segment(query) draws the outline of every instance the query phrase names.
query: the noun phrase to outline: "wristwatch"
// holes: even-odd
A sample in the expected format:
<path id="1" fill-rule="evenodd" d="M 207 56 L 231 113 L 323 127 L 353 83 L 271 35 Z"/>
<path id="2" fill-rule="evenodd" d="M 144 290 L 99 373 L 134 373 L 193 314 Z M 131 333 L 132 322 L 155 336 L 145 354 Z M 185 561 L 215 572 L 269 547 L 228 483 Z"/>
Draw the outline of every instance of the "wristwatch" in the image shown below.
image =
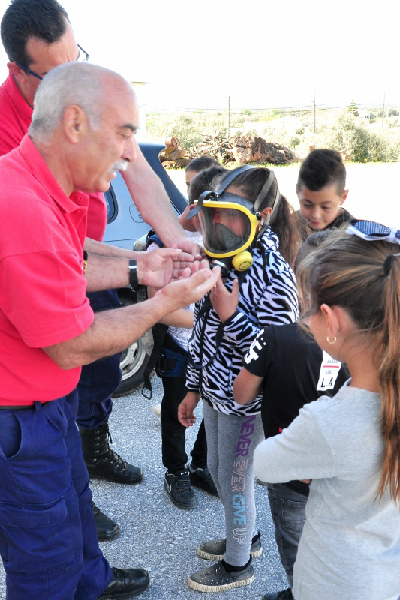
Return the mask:
<path id="1" fill-rule="evenodd" d="M 129 281 L 131 289 L 135 292 L 138 290 L 139 286 L 138 278 L 137 261 L 134 259 L 130 259 L 128 264 L 129 274 Z"/>

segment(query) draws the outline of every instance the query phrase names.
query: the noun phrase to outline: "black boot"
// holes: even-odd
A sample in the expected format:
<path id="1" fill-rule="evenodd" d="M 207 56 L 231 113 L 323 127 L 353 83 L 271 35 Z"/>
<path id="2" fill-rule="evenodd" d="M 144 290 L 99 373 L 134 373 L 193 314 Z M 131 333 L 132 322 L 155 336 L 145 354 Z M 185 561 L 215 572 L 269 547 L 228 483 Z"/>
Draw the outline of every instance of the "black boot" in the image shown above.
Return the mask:
<path id="1" fill-rule="evenodd" d="M 104 479 L 120 483 L 131 484 L 139 483 L 143 478 L 143 474 L 140 468 L 130 465 L 111 449 L 109 443 L 109 439 L 112 443 L 107 421 L 97 428 L 92 430 L 79 428 L 82 444 L 83 456 L 91 479 Z"/>
<path id="2" fill-rule="evenodd" d="M 92 500 L 92 508 L 94 516 L 97 534 L 99 541 L 109 541 L 115 539 L 119 535 L 120 531 L 118 524 L 113 521 L 112 519 L 107 516 L 97 507 Z"/>
<path id="3" fill-rule="evenodd" d="M 149 575 L 147 571 L 143 569 L 119 569 L 112 567 L 113 575 L 111 582 L 98 600 L 120 598 L 131 598 L 143 592 L 149 586 Z"/>

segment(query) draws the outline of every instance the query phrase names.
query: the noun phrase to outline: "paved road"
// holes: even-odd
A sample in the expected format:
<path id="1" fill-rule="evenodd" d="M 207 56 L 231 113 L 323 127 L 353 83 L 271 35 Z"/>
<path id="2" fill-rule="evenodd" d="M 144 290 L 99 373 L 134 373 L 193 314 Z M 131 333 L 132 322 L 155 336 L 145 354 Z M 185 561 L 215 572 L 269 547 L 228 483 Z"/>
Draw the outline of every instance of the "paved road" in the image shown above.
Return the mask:
<path id="1" fill-rule="evenodd" d="M 219 500 L 197 489 L 198 506 L 195 510 L 185 511 L 176 508 L 169 500 L 163 488 L 164 469 L 161 460 L 160 435 L 160 422 L 150 409 L 152 405 L 161 400 L 161 382 L 156 376 L 153 380 L 153 401 L 143 398 L 139 390 L 130 396 L 116 400 L 110 422 L 110 427 L 114 443 L 112 447 L 125 458 L 142 467 L 144 474 L 144 481 L 136 486 L 126 486 L 97 481 L 91 483 L 95 502 L 120 524 L 121 534 L 117 540 L 101 544 L 104 553 L 111 565 L 121 567 L 141 567 L 149 569 L 151 580 L 149 589 L 139 597 L 145 600 L 193 600 L 201 598 L 201 594 L 189 589 L 186 582 L 188 574 L 206 567 L 209 563 L 197 557 L 196 548 L 203 541 L 217 537 L 224 537 L 224 524 L 222 506 Z M 284 573 L 280 564 L 274 539 L 265 487 L 256 484 L 256 499 L 258 510 L 258 518 L 264 550 L 263 556 L 255 561 L 255 580 L 252 585 L 234 590 L 212 594 L 212 600 L 260 599 L 265 591 L 273 591 L 287 587 Z M 0 599 L 5 600 L 4 570 L 0 566 Z M 193 428 L 187 433 L 187 450 L 191 449 L 197 429 Z"/>

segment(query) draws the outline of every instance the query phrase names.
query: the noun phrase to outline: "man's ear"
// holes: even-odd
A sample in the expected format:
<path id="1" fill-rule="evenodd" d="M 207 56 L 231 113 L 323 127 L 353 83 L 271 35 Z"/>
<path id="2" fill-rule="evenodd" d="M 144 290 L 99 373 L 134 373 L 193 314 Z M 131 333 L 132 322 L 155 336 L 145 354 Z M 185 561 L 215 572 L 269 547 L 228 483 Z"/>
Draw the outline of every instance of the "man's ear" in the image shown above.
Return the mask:
<path id="1" fill-rule="evenodd" d="M 9 70 L 17 81 L 18 83 L 22 83 L 22 84 L 26 81 L 27 75 L 25 71 L 15 63 L 13 62 L 9 62 L 8 61 L 7 66 Z"/>
<path id="2" fill-rule="evenodd" d="M 88 117 L 81 107 L 76 105 L 71 105 L 65 109 L 63 117 L 63 127 L 65 135 L 70 142 L 76 144 L 85 136 L 89 126 L 88 121 Z"/>

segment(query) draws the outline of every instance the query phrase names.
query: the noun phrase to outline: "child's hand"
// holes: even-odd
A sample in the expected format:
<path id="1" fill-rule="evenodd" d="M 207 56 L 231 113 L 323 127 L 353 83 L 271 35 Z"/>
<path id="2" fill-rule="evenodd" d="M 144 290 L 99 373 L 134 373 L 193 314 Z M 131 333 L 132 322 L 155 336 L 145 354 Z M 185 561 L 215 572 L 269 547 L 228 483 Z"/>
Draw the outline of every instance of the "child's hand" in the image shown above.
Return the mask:
<path id="1" fill-rule="evenodd" d="M 239 284 L 237 279 L 233 280 L 232 292 L 229 292 L 219 277 L 214 288 L 211 290 L 210 295 L 211 302 L 214 309 L 217 313 L 222 323 L 228 320 L 236 311 L 239 299 Z"/>
<path id="2" fill-rule="evenodd" d="M 189 203 L 184 212 L 178 218 L 178 220 L 184 229 L 189 231 L 196 232 L 200 231 L 200 224 L 199 217 L 196 215 L 187 221 L 187 216 L 190 210 L 196 206 Z"/>
<path id="3" fill-rule="evenodd" d="M 200 394 L 195 392 L 188 392 L 184 399 L 179 406 L 178 411 L 178 418 L 181 424 L 186 427 L 190 427 L 196 422 L 196 418 L 194 414 L 194 410 L 196 407 L 200 399 Z"/>

